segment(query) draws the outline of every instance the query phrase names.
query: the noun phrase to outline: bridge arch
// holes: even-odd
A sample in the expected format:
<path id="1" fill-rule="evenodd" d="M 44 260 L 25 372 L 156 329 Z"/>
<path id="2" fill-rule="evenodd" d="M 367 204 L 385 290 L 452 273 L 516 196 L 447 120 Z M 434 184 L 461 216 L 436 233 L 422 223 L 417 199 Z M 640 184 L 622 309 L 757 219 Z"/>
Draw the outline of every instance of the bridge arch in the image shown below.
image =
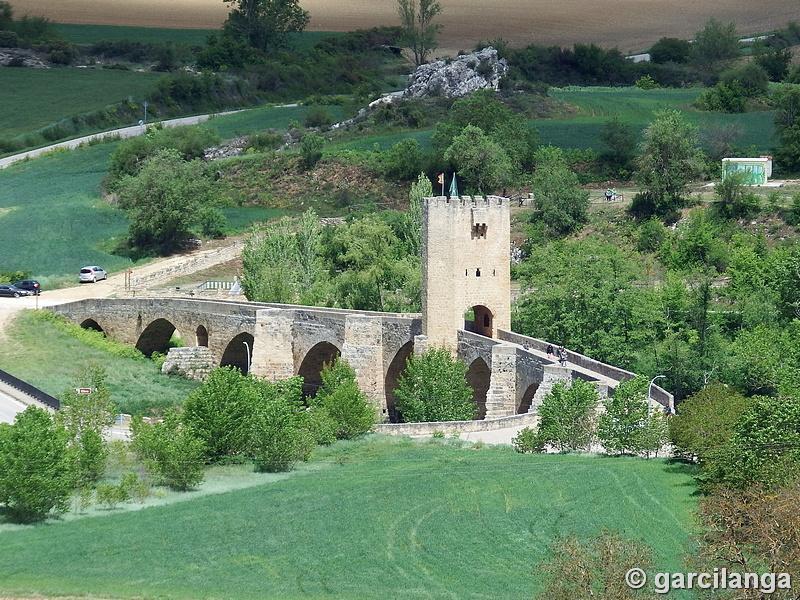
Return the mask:
<path id="1" fill-rule="evenodd" d="M 413 353 L 414 345 L 412 340 L 405 344 L 397 351 L 388 368 L 384 380 L 384 389 L 386 400 L 386 417 L 390 423 L 396 423 L 401 421 L 400 415 L 396 408 L 396 403 L 397 399 L 395 392 L 398 386 L 398 381 L 400 376 L 405 369 L 408 359 Z"/>
<path id="2" fill-rule="evenodd" d="M 195 333 L 196 345 L 199 346 L 208 347 L 208 331 L 206 327 L 201 324 L 196 329 Z"/>
<path id="3" fill-rule="evenodd" d="M 303 378 L 303 392 L 304 396 L 315 396 L 322 383 L 321 372 L 324 365 L 332 363 L 335 359 L 341 355 L 340 349 L 330 342 L 322 341 L 314 345 L 306 354 L 301 363 L 297 374 Z"/>
<path id="4" fill-rule="evenodd" d="M 89 318 L 80 323 L 80 325 L 83 329 L 87 329 L 105 333 L 104 332 L 104 329 L 99 325 L 97 321 L 91 318 Z"/>
<path id="5" fill-rule="evenodd" d="M 150 357 L 155 351 L 165 353 L 169 350 L 171 337 L 176 330 L 175 325 L 166 319 L 162 318 L 158 318 L 151 322 L 140 334 L 135 346 L 139 350 L 146 356 Z"/>
<path id="6" fill-rule="evenodd" d="M 234 337 L 227 345 L 223 353 L 220 363 L 221 366 L 231 366 L 239 369 L 242 374 L 247 374 L 251 367 L 254 338 L 252 334 L 245 332 L 241 332 Z"/>
<path id="7" fill-rule="evenodd" d="M 491 370 L 483 358 L 477 357 L 469 366 L 466 376 L 467 383 L 473 390 L 473 401 L 476 405 L 478 412 L 476 419 L 484 419 L 486 415 L 486 397 L 490 386 Z"/>
<path id="8" fill-rule="evenodd" d="M 516 408 L 516 414 L 521 414 L 529 412 L 535 394 L 539 387 L 540 383 L 533 383 L 527 387 Z"/>

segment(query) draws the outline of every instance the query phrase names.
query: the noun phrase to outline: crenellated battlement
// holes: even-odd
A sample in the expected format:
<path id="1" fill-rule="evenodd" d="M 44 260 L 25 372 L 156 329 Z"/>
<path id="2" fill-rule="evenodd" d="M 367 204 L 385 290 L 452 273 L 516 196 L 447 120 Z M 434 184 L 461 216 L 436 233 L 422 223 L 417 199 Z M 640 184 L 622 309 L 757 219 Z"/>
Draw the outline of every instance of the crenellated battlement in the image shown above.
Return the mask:
<path id="1" fill-rule="evenodd" d="M 455 210 L 460 209 L 476 207 L 489 208 L 496 207 L 501 209 L 509 204 L 509 199 L 498 196 L 491 195 L 487 196 L 459 196 L 455 197 L 441 196 L 431 197 L 423 199 L 423 205 L 433 208 L 451 209 Z"/>

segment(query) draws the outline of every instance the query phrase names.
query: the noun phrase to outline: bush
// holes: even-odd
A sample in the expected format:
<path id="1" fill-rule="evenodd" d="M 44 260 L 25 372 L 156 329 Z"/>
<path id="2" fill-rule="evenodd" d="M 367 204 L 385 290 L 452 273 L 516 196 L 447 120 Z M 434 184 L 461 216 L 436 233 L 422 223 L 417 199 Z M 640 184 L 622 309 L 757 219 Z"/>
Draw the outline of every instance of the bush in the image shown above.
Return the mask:
<path id="1" fill-rule="evenodd" d="M 68 436 L 65 430 L 55 425 L 47 411 L 30 405 L 26 410 L 16 416 L 14 424 L 0 423 L 0 504 L 4 504 L 3 511 L 11 521 L 26 523 L 44 520 L 51 513 L 61 513 L 67 510 L 73 478 L 73 474 L 67 450 Z"/>
<path id="2" fill-rule="evenodd" d="M 549 445 L 561 451 L 588 449 L 594 437 L 595 413 L 599 398 L 596 386 L 591 383 L 578 379 L 568 387 L 563 381 L 554 384 L 551 392 L 546 395 L 539 409 L 540 420 L 536 444 L 543 448 Z"/>
<path id="3" fill-rule="evenodd" d="M 205 443 L 188 428 L 181 423 L 176 412 L 171 411 L 165 415 L 163 422 L 151 424 L 145 423 L 141 417 L 134 418 L 131 427 L 133 446 L 139 458 L 146 462 L 149 471 L 153 473 L 160 484 L 184 491 L 197 486 L 204 478 Z"/>
<path id="4" fill-rule="evenodd" d="M 322 408 L 332 422 L 334 434 L 337 439 L 348 439 L 367 432 L 371 430 L 375 419 L 375 408 L 367 402 L 366 395 L 359 390 L 355 377 L 355 372 L 343 359 L 337 358 L 333 365 L 325 365 L 321 373 L 322 381 L 322 386 L 311 402 L 312 408 Z"/>
<path id="5" fill-rule="evenodd" d="M 304 135 L 301 141 L 301 153 L 305 167 L 308 169 L 313 168 L 322 157 L 324 145 L 324 139 L 315 133 L 311 132 Z"/>
<path id="6" fill-rule="evenodd" d="M 544 446 L 541 441 L 535 430 L 534 430 L 529 427 L 525 427 L 511 440 L 513 445 L 517 452 L 526 453 L 543 452 Z"/>
<path id="7" fill-rule="evenodd" d="M 449 350 L 442 348 L 433 348 L 423 354 L 409 357 L 406 368 L 398 380 L 398 388 L 395 393 L 398 399 L 397 406 L 405 422 L 421 422 L 471 420 L 477 416 L 477 407 L 472 400 L 473 390 L 466 384 L 467 365 L 461 361 L 453 358 Z"/>
<path id="8" fill-rule="evenodd" d="M 324 107 L 316 105 L 311 107 L 305 118 L 304 124 L 306 128 L 314 128 L 327 129 L 333 122 L 333 116 Z"/>
<path id="9" fill-rule="evenodd" d="M 378 155 L 378 169 L 383 176 L 391 179 L 412 180 L 416 179 L 420 172 L 424 172 L 425 160 L 425 155 L 417 141 L 411 138 L 407 138 L 392 145 L 389 150 Z"/>

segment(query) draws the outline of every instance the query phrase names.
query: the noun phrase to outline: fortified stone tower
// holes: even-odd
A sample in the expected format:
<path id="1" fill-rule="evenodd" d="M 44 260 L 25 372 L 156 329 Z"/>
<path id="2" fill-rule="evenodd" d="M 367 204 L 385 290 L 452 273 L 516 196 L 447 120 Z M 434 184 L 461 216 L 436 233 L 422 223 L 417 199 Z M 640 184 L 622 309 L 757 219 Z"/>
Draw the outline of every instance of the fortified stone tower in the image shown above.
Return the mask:
<path id="1" fill-rule="evenodd" d="M 455 351 L 457 344 L 457 329 L 467 329 L 489 337 L 496 337 L 497 328 L 510 330 L 510 208 L 508 199 L 495 196 L 482 197 L 436 197 L 423 199 L 422 238 L 422 294 L 423 332 L 427 346 L 444 346 Z M 465 324 L 465 316 L 472 309 L 475 319 Z"/>

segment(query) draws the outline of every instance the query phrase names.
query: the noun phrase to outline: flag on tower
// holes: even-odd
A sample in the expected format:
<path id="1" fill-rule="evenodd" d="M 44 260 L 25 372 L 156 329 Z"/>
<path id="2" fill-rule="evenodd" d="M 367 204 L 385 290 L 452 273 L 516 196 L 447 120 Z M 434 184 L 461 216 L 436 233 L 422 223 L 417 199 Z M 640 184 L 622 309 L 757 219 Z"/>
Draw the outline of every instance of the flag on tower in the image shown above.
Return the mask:
<path id="1" fill-rule="evenodd" d="M 454 172 L 449 191 L 449 195 L 452 197 L 458 197 L 458 190 L 457 186 L 455 173 Z"/>
<path id="2" fill-rule="evenodd" d="M 440 184 L 442 188 L 442 196 L 444 196 L 444 179 L 445 175 L 446 174 L 442 173 L 438 175 L 438 184 Z"/>

